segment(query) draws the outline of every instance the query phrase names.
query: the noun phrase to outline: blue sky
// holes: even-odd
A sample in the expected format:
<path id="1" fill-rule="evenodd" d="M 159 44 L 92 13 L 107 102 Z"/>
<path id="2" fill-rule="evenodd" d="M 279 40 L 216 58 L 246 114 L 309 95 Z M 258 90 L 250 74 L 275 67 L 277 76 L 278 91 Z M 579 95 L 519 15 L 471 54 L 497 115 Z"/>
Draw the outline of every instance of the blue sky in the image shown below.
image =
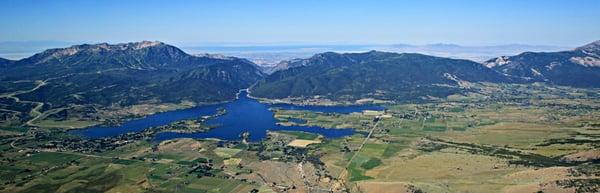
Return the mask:
<path id="1" fill-rule="evenodd" d="M 173 43 L 218 43 L 279 44 L 291 43 L 342 44 L 373 43 L 378 44 L 406 43 L 411 44 L 452 43 L 467 45 L 484 45 L 517 43 L 526 44 L 576 46 L 600 39 L 600 0 L 505 0 L 501 1 L 481 0 L 450 0 L 388 1 L 318 0 L 287 1 L 283 0 L 264 1 L 238 0 L 191 1 L 125 0 L 82 1 L 76 0 L 37 1 L 27 0 L 1 0 L 0 5 L 0 41 L 41 41 L 98 42 L 125 42 L 145 40 L 158 40 Z"/>

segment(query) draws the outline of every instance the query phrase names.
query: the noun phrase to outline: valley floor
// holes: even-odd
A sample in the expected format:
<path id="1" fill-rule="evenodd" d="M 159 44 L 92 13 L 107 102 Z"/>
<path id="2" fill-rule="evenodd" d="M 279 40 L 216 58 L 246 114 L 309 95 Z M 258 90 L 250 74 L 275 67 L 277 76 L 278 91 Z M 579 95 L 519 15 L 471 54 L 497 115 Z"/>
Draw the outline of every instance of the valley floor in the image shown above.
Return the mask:
<path id="1" fill-rule="evenodd" d="M 206 129 L 202 121 L 181 122 L 133 135 L 101 140 L 88 140 L 66 134 L 63 129 L 52 127 L 5 127 L 0 130 L 0 192 L 345 192 L 476 192 L 480 193 L 563 192 L 600 192 L 600 98 L 598 90 L 580 89 L 542 85 L 507 85 L 475 84 L 481 92 L 458 95 L 417 104 L 387 104 L 385 111 L 367 111 L 360 113 L 343 114 L 274 109 L 275 116 L 283 125 L 314 125 L 330 128 L 356 128 L 360 133 L 345 138 L 329 139 L 311 133 L 282 131 L 269 133 L 268 138 L 260 142 L 246 143 L 232 141 L 226 142 L 207 139 L 180 139 L 158 142 L 152 140 L 152 134 L 165 130 L 181 130 L 190 131 Z"/>

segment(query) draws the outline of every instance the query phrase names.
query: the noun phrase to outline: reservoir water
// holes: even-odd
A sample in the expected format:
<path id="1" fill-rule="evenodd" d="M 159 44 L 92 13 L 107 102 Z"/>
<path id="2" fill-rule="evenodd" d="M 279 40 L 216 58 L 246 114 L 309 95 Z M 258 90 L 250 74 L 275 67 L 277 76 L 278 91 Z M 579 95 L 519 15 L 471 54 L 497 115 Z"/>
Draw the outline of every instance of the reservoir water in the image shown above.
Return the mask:
<path id="1" fill-rule="evenodd" d="M 355 132 L 352 128 L 342 129 L 333 129 L 314 126 L 284 126 L 278 125 L 273 113 L 269 108 L 276 108 L 313 111 L 331 113 L 345 113 L 360 112 L 364 110 L 383 110 L 384 108 L 380 106 L 367 105 L 361 106 L 303 106 L 287 104 L 269 104 L 261 103 L 254 99 L 248 97 L 246 91 L 240 91 L 238 99 L 227 103 L 203 106 L 154 114 L 139 119 L 128 121 L 119 126 L 112 127 L 99 126 L 76 130 L 70 132 L 82 135 L 89 138 L 94 138 L 114 136 L 130 132 L 138 132 L 151 127 L 165 125 L 175 121 L 187 119 L 195 119 L 201 116 L 212 115 L 216 113 L 220 107 L 226 109 L 226 114 L 209 120 L 207 124 L 219 126 L 206 132 L 192 133 L 163 132 L 156 135 L 155 139 L 161 141 L 176 138 L 215 138 L 225 140 L 240 140 L 239 135 L 246 131 L 250 133 L 249 141 L 258 141 L 266 137 L 267 130 L 275 131 L 279 130 L 302 131 L 320 134 L 328 138 L 336 138 L 351 135 Z M 303 120 L 293 120 L 296 122 Z"/>

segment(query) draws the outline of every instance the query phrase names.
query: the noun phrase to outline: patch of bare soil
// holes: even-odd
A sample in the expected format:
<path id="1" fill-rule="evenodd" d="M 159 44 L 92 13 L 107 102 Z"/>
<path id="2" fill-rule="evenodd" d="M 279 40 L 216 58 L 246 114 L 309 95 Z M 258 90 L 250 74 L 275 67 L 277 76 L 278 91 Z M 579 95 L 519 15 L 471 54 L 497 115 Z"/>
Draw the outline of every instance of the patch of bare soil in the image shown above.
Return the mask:
<path id="1" fill-rule="evenodd" d="M 252 162 L 244 166 L 245 168 L 249 168 L 254 171 L 250 174 L 243 174 L 236 177 L 240 179 L 246 179 L 250 181 L 260 182 L 277 192 L 292 192 L 296 193 L 322 191 L 328 191 L 329 187 L 331 186 L 332 180 L 324 175 L 310 163 L 303 163 L 303 164 L 287 162 L 269 161 L 261 161 L 259 162 Z"/>
<path id="2" fill-rule="evenodd" d="M 506 193 L 522 193 L 529 192 L 533 193 L 541 191 L 545 193 L 575 193 L 577 192 L 575 188 L 571 187 L 572 188 L 566 188 L 559 185 L 555 182 L 546 182 L 548 183 L 534 184 L 529 184 L 510 186 L 506 188 L 503 192 Z"/>
<path id="3" fill-rule="evenodd" d="M 577 189 L 581 187 L 567 185 L 574 180 L 587 179 L 597 179 L 597 176 L 576 176 L 572 175 L 572 168 L 568 167 L 551 167 L 549 168 L 533 169 L 522 171 L 507 175 L 506 178 L 513 180 L 516 185 L 507 186 L 502 192 L 507 193 L 535 192 L 554 193 L 571 193 L 580 192 L 582 191 Z"/>
<path id="4" fill-rule="evenodd" d="M 586 162 L 591 161 L 600 160 L 600 150 L 596 149 L 592 150 L 586 151 L 584 151 L 567 155 L 562 157 L 561 159 L 562 161 L 571 162 Z"/>
<path id="5" fill-rule="evenodd" d="M 359 182 L 357 187 L 359 192 L 368 193 L 412 193 L 419 192 L 419 189 L 412 185 L 407 183 L 399 182 Z"/>
<path id="6" fill-rule="evenodd" d="M 181 138 L 183 139 L 178 139 L 174 140 L 164 141 L 159 144 L 158 149 L 159 152 L 175 152 L 198 151 L 201 147 L 203 145 L 199 142 L 193 139 L 185 138 Z"/>
<path id="7" fill-rule="evenodd" d="M 306 140 L 300 139 L 296 139 L 292 141 L 287 145 L 295 147 L 299 147 L 303 148 L 311 144 L 319 143 L 322 141 L 318 140 Z"/>

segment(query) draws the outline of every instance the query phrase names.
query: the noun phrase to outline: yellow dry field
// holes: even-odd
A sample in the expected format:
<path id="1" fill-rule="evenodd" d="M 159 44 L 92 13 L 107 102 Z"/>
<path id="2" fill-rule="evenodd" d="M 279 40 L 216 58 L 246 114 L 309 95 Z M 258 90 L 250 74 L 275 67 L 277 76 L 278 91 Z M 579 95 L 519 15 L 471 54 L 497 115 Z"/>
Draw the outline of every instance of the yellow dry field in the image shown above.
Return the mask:
<path id="1" fill-rule="evenodd" d="M 296 189 L 290 191 L 292 192 L 305 192 L 307 191 L 304 186 L 304 182 L 301 177 L 301 174 L 297 165 L 298 164 L 280 162 L 274 161 L 263 161 L 259 162 L 253 162 L 244 166 L 253 170 L 252 174 L 243 174 L 239 176 L 241 178 L 259 182 L 268 185 L 276 184 L 279 186 L 291 187 L 295 185 Z"/>
<path id="2" fill-rule="evenodd" d="M 160 159 L 155 162 L 157 163 L 159 163 L 166 164 L 172 163 L 176 160 L 171 159 Z"/>
<path id="3" fill-rule="evenodd" d="M 588 179 L 593 178 L 600 179 L 600 176 L 572 176 L 568 171 L 572 168 L 566 167 L 549 167 L 551 168 L 530 169 L 515 173 L 504 176 L 505 180 L 506 179 L 512 180 L 515 184 L 515 185 L 508 186 L 502 189 L 502 192 L 507 193 L 534 192 L 540 191 L 551 193 L 574 193 L 577 191 L 573 188 L 570 188 L 559 186 L 555 183 L 557 180 L 576 179 Z"/>
<path id="4" fill-rule="evenodd" d="M 183 139 L 178 139 L 166 141 L 161 142 L 158 147 L 158 151 L 161 152 L 167 152 L 186 151 L 197 151 L 201 148 L 202 144 L 200 142 L 193 139 L 185 138 L 181 138 Z"/>
<path id="5" fill-rule="evenodd" d="M 511 186 L 506 188 L 507 189 L 502 190 L 502 193 L 520 193 L 533 192 L 537 192 L 541 191 L 545 193 L 577 193 L 576 189 L 574 188 L 565 188 L 560 186 L 555 183 L 551 182 L 553 183 L 533 184 L 528 184 Z"/>
<path id="6" fill-rule="evenodd" d="M 112 156 L 118 155 L 118 157 L 123 158 L 141 157 L 150 153 L 153 151 L 151 147 L 143 145 L 139 143 L 132 143 L 125 145 L 118 148 L 117 149 L 114 153 L 110 154 Z"/>
<path id="7" fill-rule="evenodd" d="M 358 192 L 367 193 L 413 193 L 415 189 L 414 188 L 413 186 L 407 183 L 399 182 L 373 182 L 369 181 L 367 182 L 358 182 L 357 185 L 357 190 Z"/>
<path id="8" fill-rule="evenodd" d="M 505 176 L 505 178 L 510 179 L 516 182 L 524 183 L 528 183 L 552 181 L 563 179 L 567 179 L 570 177 L 569 172 L 569 167 L 551 167 L 547 168 L 531 169 L 513 173 Z"/>
<path id="9" fill-rule="evenodd" d="M 242 159 L 238 158 L 232 158 L 224 160 L 223 159 L 224 165 L 230 166 L 235 165 L 233 166 L 238 165 L 241 163 Z"/>
<path id="10" fill-rule="evenodd" d="M 495 120 L 501 122 L 511 122 L 534 123 L 545 123 L 548 112 L 546 109 L 536 108 L 528 108 L 513 106 L 503 106 L 502 108 L 494 109 L 496 108 L 476 109 L 470 109 L 465 112 L 469 114 L 475 115 L 475 119 L 488 119 Z"/>
<path id="11" fill-rule="evenodd" d="M 351 128 L 355 125 L 347 123 L 343 123 L 343 124 L 336 125 L 335 128 L 340 129 L 344 129 Z"/>
<path id="12" fill-rule="evenodd" d="M 514 122 L 514 123 L 501 122 L 496 124 L 480 127 L 481 128 L 470 129 L 464 132 L 443 133 L 438 137 L 445 138 L 449 138 L 458 141 L 472 143 L 502 146 L 507 145 L 513 147 L 521 147 L 526 148 L 533 144 L 544 142 L 545 139 L 554 138 L 564 138 L 567 134 L 568 130 L 564 129 L 550 127 L 546 125 Z"/>
<path id="13" fill-rule="evenodd" d="M 600 158 L 600 149 L 593 149 L 595 150 L 584 151 L 571 154 L 567 155 L 563 157 L 564 160 L 573 162 L 574 161 L 578 162 L 581 161 L 586 161 L 599 160 Z"/>
<path id="14" fill-rule="evenodd" d="M 464 132 L 448 132 L 436 134 L 436 137 L 443 139 L 459 142 L 498 146 L 521 149 L 530 152 L 547 156 L 557 156 L 590 149 L 589 145 L 560 144 L 545 146 L 536 146 L 550 139 L 559 139 L 570 138 L 569 134 L 583 129 L 577 128 L 565 128 L 535 123 L 507 122 L 502 122 L 493 125 L 489 125 L 473 129 L 470 129 Z"/>
<path id="15" fill-rule="evenodd" d="M 367 110 L 366 110 L 364 110 L 363 113 L 363 115 L 370 116 L 374 116 L 383 115 L 384 113 L 384 111 Z"/>
<path id="16" fill-rule="evenodd" d="M 202 147 L 202 143 L 193 139 L 185 138 L 181 138 L 183 139 L 178 139 L 166 141 L 161 142 L 158 146 L 158 153 L 169 154 L 173 154 L 178 156 L 182 160 L 193 160 L 197 158 L 201 155 L 200 151 Z"/>
<path id="17" fill-rule="evenodd" d="M 288 144 L 288 146 L 299 147 L 303 148 L 311 144 L 314 144 L 322 142 L 319 140 L 310 140 L 296 139 L 292 141 Z"/>
<path id="18" fill-rule="evenodd" d="M 491 192 L 498 192 L 507 186 L 514 184 L 509 180 L 498 177 L 503 176 L 526 169 L 526 168 L 515 166 L 508 166 L 506 160 L 495 157 L 471 154 L 453 149 L 446 149 L 437 152 L 400 156 L 385 160 L 383 165 L 374 169 L 367 171 L 365 175 L 375 177 L 372 181 L 395 182 L 409 183 L 426 192 L 478 192 L 482 193 Z"/>
<path id="19" fill-rule="evenodd" d="M 372 103 L 377 104 L 392 103 L 392 101 L 383 100 L 371 98 L 362 98 L 364 99 L 359 99 L 354 102 L 358 104 L 363 104 Z"/>

